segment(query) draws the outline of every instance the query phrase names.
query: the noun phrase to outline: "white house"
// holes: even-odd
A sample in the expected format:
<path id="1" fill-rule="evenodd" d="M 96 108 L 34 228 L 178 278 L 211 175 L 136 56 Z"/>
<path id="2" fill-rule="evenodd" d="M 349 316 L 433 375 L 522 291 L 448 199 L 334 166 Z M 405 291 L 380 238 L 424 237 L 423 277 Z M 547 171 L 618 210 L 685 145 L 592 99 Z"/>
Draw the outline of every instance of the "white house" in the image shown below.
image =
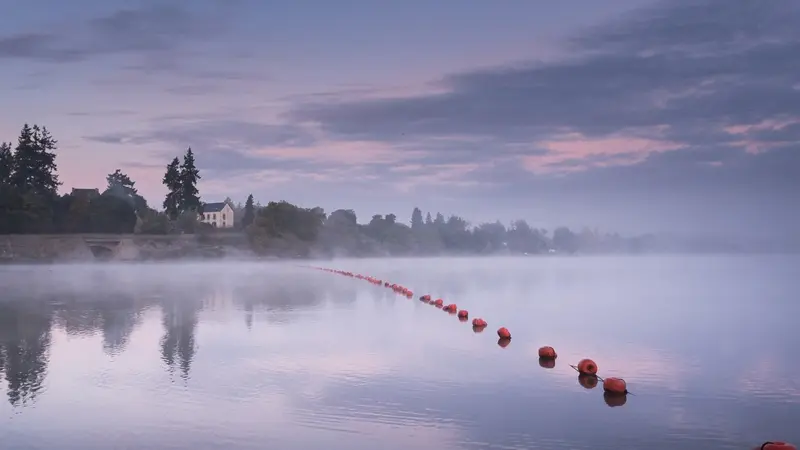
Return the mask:
<path id="1" fill-rule="evenodd" d="M 228 203 L 222 202 L 217 203 L 206 203 L 203 207 L 203 214 L 201 214 L 200 221 L 211 225 L 216 228 L 232 228 L 234 225 L 234 211 Z"/>

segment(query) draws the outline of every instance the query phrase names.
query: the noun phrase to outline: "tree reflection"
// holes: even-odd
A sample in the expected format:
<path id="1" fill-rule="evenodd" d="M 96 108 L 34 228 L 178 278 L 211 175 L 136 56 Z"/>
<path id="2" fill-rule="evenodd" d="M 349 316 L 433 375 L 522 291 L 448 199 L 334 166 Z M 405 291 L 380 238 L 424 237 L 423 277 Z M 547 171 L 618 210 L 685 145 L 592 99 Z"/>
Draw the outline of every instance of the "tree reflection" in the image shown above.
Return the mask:
<path id="1" fill-rule="evenodd" d="M 149 306 L 149 302 L 137 301 L 133 295 L 123 292 L 101 291 L 93 293 L 85 292 L 78 296 L 60 296 L 60 304 L 55 313 L 55 321 L 58 327 L 62 328 L 69 336 L 91 336 L 101 331 L 103 338 L 103 351 L 110 355 L 117 355 L 124 350 L 135 327 L 139 324 L 142 311 Z"/>
<path id="2" fill-rule="evenodd" d="M 191 366 L 196 351 L 195 332 L 198 321 L 198 315 L 201 309 L 201 302 L 194 298 L 185 297 L 167 301 L 162 304 L 162 321 L 165 333 L 161 340 L 161 357 L 171 374 L 178 365 L 182 379 L 188 379 Z"/>
<path id="3" fill-rule="evenodd" d="M 136 305 L 135 301 L 129 297 L 120 299 L 114 303 L 100 303 L 99 313 L 102 323 L 101 327 L 103 335 L 103 348 L 106 353 L 110 355 L 118 354 L 124 351 L 135 328 L 140 322 L 141 311 L 145 305 Z"/>
<path id="4" fill-rule="evenodd" d="M 48 311 L 29 306 L 24 309 L 14 304 L 0 304 L 0 369 L 7 383 L 7 397 L 12 406 L 17 406 L 34 400 L 42 388 L 45 379 L 49 356 L 49 348 L 51 341 L 51 317 Z"/>

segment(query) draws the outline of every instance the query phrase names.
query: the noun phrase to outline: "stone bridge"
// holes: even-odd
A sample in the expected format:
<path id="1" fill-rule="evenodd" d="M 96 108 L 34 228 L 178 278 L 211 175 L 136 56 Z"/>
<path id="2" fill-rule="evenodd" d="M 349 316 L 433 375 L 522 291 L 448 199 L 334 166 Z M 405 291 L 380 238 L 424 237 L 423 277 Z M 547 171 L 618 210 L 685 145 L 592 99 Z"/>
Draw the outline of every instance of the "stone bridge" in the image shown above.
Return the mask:
<path id="1" fill-rule="evenodd" d="M 96 259 L 114 259 L 118 254 L 120 249 L 124 249 L 126 246 L 123 242 L 130 239 L 122 236 L 110 236 L 83 236 L 82 238 Z"/>

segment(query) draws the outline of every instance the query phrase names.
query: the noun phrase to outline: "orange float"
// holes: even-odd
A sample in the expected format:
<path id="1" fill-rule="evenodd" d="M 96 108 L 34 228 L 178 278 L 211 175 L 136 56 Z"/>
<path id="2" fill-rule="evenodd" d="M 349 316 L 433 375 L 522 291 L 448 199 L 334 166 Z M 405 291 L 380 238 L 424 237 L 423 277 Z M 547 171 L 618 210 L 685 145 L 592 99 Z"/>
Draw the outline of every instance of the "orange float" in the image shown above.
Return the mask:
<path id="1" fill-rule="evenodd" d="M 473 327 L 478 328 L 483 328 L 487 326 L 488 325 L 486 321 L 484 319 L 480 318 L 474 318 L 472 322 Z"/>
<path id="2" fill-rule="evenodd" d="M 511 339 L 511 335 L 509 330 L 504 327 L 500 327 L 497 332 L 498 336 L 502 339 Z"/>
<path id="3" fill-rule="evenodd" d="M 555 367 L 555 363 L 556 363 L 555 359 L 551 358 L 539 358 L 539 363 L 540 367 L 548 369 L 551 369 Z"/>
<path id="4" fill-rule="evenodd" d="M 554 349 L 553 347 L 548 346 L 544 346 L 538 349 L 538 356 L 543 359 L 555 359 L 557 358 L 557 354 Z"/>
<path id="5" fill-rule="evenodd" d="M 501 338 L 503 337 L 499 338 L 497 343 L 501 348 L 505 348 L 510 344 L 511 340 L 510 338 Z"/>
<path id="6" fill-rule="evenodd" d="M 449 304 L 445 306 L 444 306 L 443 310 L 450 313 L 456 313 L 457 311 L 457 305 L 455 304 Z"/>
<path id="7" fill-rule="evenodd" d="M 461 310 L 457 312 L 459 319 L 464 319 L 464 320 L 468 319 L 469 314 L 467 310 Z"/>
<path id="8" fill-rule="evenodd" d="M 441 298 L 436 300 L 433 303 L 435 306 L 441 308 L 443 305 L 443 301 Z"/>
<path id="9" fill-rule="evenodd" d="M 577 370 L 582 374 L 597 375 L 597 364 L 593 360 L 589 359 L 582 359 L 577 366 Z"/>
<path id="10" fill-rule="evenodd" d="M 627 394 L 626 382 L 623 379 L 614 377 L 604 378 L 603 385 L 604 391 L 610 394 L 615 395 L 623 395 Z"/>
<path id="11" fill-rule="evenodd" d="M 586 389 L 594 389 L 598 384 L 598 379 L 596 375 L 588 374 L 578 374 L 578 380 L 579 384 Z"/>
<path id="12" fill-rule="evenodd" d="M 794 445 L 784 442 L 778 441 L 772 442 L 768 441 L 761 445 L 760 450 L 798 450 Z"/>

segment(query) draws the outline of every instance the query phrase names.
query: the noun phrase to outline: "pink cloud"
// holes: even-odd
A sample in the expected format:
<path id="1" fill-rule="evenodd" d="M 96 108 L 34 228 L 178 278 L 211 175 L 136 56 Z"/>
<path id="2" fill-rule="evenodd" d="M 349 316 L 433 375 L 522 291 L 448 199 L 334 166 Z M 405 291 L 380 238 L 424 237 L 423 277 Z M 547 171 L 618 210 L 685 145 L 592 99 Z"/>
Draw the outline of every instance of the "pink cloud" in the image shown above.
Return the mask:
<path id="1" fill-rule="evenodd" d="M 743 139 L 734 143 L 744 147 L 748 153 L 755 154 L 762 153 L 776 147 L 792 142 L 793 141 L 777 142 L 763 142 L 751 140 L 747 138 L 748 133 L 763 131 L 779 131 L 788 126 L 800 123 L 800 120 L 794 119 L 774 120 L 766 120 L 755 124 L 747 125 L 742 125 L 730 126 L 723 129 L 728 133 L 737 136 L 741 136 Z"/>
<path id="2" fill-rule="evenodd" d="M 548 150 L 548 154 L 522 157 L 522 166 L 532 172 L 562 172 L 581 171 L 593 167 L 601 167 L 613 165 L 635 164 L 642 161 L 651 153 L 673 150 L 681 147 L 680 143 L 635 137 L 625 137 L 621 136 L 595 139 L 591 139 L 577 133 L 570 133 L 557 140 L 547 141 L 539 143 L 539 147 Z M 575 164 L 565 164 L 571 162 Z"/>
<path id="3" fill-rule="evenodd" d="M 396 164 L 413 157 L 419 157 L 425 153 L 417 151 L 398 151 L 388 144 L 372 141 L 323 141 L 316 145 L 307 147 L 277 148 L 268 148 L 255 151 L 255 155 L 283 160 L 300 160 L 320 163 L 352 165 L 377 164 Z"/>
<path id="4" fill-rule="evenodd" d="M 391 184 L 397 190 L 404 193 L 409 192 L 417 187 L 426 186 L 445 185 L 449 187 L 463 187 L 474 186 L 480 184 L 478 181 L 469 179 L 468 175 L 482 166 L 477 163 L 463 163 L 459 164 L 435 164 L 427 165 L 413 164 L 394 167 L 391 171 L 404 174 L 406 176 L 401 180 Z"/>

